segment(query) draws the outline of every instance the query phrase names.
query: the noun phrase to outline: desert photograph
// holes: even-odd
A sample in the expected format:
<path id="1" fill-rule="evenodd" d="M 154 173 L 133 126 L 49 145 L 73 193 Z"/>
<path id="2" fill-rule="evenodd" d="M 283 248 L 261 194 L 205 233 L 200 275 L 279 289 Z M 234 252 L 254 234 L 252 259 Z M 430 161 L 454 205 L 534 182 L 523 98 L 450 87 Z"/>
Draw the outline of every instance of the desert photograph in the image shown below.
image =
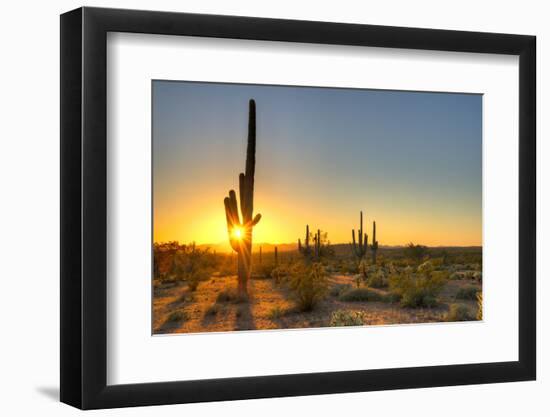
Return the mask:
<path id="1" fill-rule="evenodd" d="M 190 333 L 463 322 L 483 320 L 482 269 L 482 95 L 450 93 L 154 80 L 152 86 L 153 213 L 152 271 L 152 334 Z"/>

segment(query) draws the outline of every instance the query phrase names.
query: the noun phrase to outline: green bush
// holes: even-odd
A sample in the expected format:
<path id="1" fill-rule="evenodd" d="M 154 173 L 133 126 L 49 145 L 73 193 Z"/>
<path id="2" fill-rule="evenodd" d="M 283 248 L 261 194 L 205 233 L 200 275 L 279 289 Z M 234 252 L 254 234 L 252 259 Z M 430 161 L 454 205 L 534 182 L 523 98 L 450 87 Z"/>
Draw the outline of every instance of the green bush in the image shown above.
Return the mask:
<path id="1" fill-rule="evenodd" d="M 334 297 L 338 297 L 342 295 L 344 293 L 350 290 L 351 290 L 352 286 L 349 284 L 336 284 L 330 288 L 329 294 Z"/>
<path id="2" fill-rule="evenodd" d="M 361 312 L 355 311 L 339 310 L 332 313 L 330 322 L 330 326 L 334 327 L 351 326 L 359 326 L 364 325 L 364 314 Z"/>
<path id="3" fill-rule="evenodd" d="M 367 288 L 358 288 L 343 293 L 339 298 L 341 301 L 354 302 L 380 301 L 382 300 L 382 297 L 376 292 Z"/>
<path id="4" fill-rule="evenodd" d="M 477 288 L 473 286 L 468 286 L 470 287 L 461 288 L 458 290 L 455 297 L 458 299 L 469 300 L 477 300 L 478 289 Z"/>
<path id="5" fill-rule="evenodd" d="M 314 263 L 310 265 L 303 263 L 297 263 L 292 267 L 289 285 L 292 291 L 298 307 L 301 311 L 311 311 L 317 303 L 325 297 L 328 291 L 329 284 L 327 275 L 323 266 L 321 263 Z"/>
<path id="6" fill-rule="evenodd" d="M 420 265 L 415 273 L 409 266 L 399 273 L 393 274 L 389 279 L 389 283 L 392 293 L 401 297 L 401 305 L 404 307 L 418 308 L 419 307 L 434 307 L 437 303 L 437 296 L 440 292 L 447 281 L 448 275 L 447 271 L 434 271 L 433 265 L 428 261 Z"/>
<path id="7" fill-rule="evenodd" d="M 446 320 L 451 322 L 460 321 L 470 321 L 474 319 L 467 306 L 460 304 L 452 304 L 448 314 Z"/>
<path id="8" fill-rule="evenodd" d="M 367 282 L 368 286 L 374 288 L 383 288 L 388 286 L 388 282 L 383 271 L 379 270 L 369 275 Z"/>

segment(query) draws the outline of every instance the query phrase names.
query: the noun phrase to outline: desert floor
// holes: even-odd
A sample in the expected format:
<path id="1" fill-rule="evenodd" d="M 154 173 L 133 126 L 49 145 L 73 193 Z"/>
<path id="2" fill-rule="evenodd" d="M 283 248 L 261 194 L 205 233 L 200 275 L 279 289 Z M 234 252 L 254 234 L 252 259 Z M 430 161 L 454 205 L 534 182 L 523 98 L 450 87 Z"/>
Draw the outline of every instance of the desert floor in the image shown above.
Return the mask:
<path id="1" fill-rule="evenodd" d="M 439 305 L 434 308 L 404 308 L 398 303 L 372 301 L 364 302 L 344 302 L 334 295 L 329 295 L 310 312 L 301 312 L 296 309 L 290 292 L 283 286 L 276 285 L 272 279 L 250 279 L 249 284 L 250 301 L 244 302 L 232 299 L 223 301 L 217 300 L 220 293 L 236 289 L 236 276 L 212 277 L 209 281 L 201 282 L 196 291 L 191 292 L 185 283 L 158 284 L 154 286 L 153 311 L 153 334 L 177 333 L 220 332 L 239 330 L 258 330 L 327 327 L 331 325 L 332 313 L 339 310 L 361 312 L 364 325 L 378 325 L 440 322 L 445 321 L 450 304 L 461 304 L 466 306 L 475 318 L 478 303 L 474 300 L 456 300 L 455 295 L 460 288 L 475 286 L 481 290 L 481 285 L 471 279 L 449 280 L 439 297 Z M 332 287 L 344 284 L 355 286 L 353 275 L 332 275 L 330 279 Z M 386 289 L 371 289 L 383 295 L 388 294 Z"/>

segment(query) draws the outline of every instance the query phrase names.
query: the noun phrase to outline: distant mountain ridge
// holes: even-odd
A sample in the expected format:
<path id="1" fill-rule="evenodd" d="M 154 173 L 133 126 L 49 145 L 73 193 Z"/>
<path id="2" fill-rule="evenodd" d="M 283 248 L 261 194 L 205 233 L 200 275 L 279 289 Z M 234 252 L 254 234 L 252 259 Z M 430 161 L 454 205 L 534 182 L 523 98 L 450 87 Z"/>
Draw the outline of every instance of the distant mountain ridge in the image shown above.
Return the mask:
<path id="1" fill-rule="evenodd" d="M 293 243 L 283 243 L 279 244 L 265 243 L 254 243 L 252 248 L 253 252 L 258 252 L 261 245 L 263 253 L 275 252 L 273 251 L 276 246 L 279 252 L 289 252 L 297 250 L 297 242 Z M 228 242 L 222 242 L 215 244 L 201 244 L 196 247 L 203 249 L 210 248 L 211 251 L 222 253 L 226 253 L 233 252 Z M 470 248 L 473 250 L 479 250 L 481 246 L 472 245 L 460 246 L 455 246 L 443 245 L 441 246 L 428 246 L 429 248 L 441 250 L 448 249 L 450 250 L 459 248 L 464 249 Z M 337 253 L 348 252 L 350 243 L 339 243 L 337 244 L 331 244 L 331 246 L 335 251 Z M 406 245 L 380 245 L 378 249 L 385 250 L 398 249 L 406 247 Z"/>

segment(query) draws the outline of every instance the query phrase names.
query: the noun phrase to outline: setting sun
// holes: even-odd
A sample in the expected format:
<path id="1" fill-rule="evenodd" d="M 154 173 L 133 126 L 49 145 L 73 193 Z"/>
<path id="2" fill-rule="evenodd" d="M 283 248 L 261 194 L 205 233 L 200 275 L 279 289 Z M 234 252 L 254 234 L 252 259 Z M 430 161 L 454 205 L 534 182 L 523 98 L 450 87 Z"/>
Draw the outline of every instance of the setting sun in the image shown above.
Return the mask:
<path id="1" fill-rule="evenodd" d="M 233 234 L 234 238 L 239 239 L 239 240 L 242 239 L 242 234 L 243 236 L 242 229 L 237 227 L 233 229 Z"/>

